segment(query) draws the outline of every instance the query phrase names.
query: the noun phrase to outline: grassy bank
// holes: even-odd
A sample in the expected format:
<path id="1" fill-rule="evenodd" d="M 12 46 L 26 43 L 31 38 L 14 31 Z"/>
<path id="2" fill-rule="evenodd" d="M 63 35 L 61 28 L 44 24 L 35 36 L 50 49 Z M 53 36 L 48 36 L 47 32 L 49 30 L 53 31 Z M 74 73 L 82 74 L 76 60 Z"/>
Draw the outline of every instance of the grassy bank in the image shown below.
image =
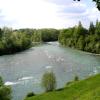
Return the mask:
<path id="1" fill-rule="evenodd" d="M 98 75 L 90 77 L 90 78 L 83 80 L 71 83 L 72 84 L 66 85 L 66 87 L 60 90 L 61 89 L 52 92 L 44 93 L 40 95 L 36 95 L 36 96 L 26 98 L 25 100 L 100 100 L 100 74 L 98 74 Z"/>

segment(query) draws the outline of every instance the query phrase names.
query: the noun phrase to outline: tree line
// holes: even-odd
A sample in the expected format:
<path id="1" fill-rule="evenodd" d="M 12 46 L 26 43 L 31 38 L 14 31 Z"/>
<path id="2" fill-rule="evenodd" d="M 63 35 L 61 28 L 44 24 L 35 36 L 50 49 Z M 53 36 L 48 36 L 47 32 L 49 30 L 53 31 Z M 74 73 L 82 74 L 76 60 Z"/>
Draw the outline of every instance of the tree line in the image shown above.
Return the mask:
<path id="1" fill-rule="evenodd" d="M 94 53 L 100 53 L 100 21 L 99 23 L 97 19 L 96 24 L 95 26 L 92 21 L 91 23 L 90 21 L 90 26 L 88 30 L 82 26 L 81 22 L 79 22 L 78 26 L 77 26 L 70 28 L 61 30 L 59 35 L 59 39 L 58 39 L 61 45 L 70 47 L 79 49 L 80 50 L 81 50 Z"/>
<path id="2" fill-rule="evenodd" d="M 58 39 L 59 31 L 55 29 L 22 29 L 12 30 L 11 28 L 5 27 L 1 29 L 0 27 L 0 55 L 6 54 L 10 54 L 25 50 L 26 49 L 27 49 L 33 46 L 37 43 L 44 42 L 53 41 L 57 41 Z"/>
<path id="3" fill-rule="evenodd" d="M 58 40 L 61 45 L 70 47 L 79 49 L 80 50 L 86 51 L 94 53 L 100 53 L 100 23 L 97 19 L 96 24 L 95 26 L 92 21 L 90 24 L 90 25 L 89 29 L 84 28 L 81 23 L 80 21 L 78 25 L 79 26 L 77 26 L 70 28 L 63 29 L 59 30 L 55 29 L 27 29 L 29 28 L 23 29 L 18 29 L 14 30 L 10 28 L 4 27 L 5 28 L 0 28 L 0 55 L 6 54 L 10 54 L 25 50 L 37 44 L 37 43 L 53 41 L 57 41 Z"/>

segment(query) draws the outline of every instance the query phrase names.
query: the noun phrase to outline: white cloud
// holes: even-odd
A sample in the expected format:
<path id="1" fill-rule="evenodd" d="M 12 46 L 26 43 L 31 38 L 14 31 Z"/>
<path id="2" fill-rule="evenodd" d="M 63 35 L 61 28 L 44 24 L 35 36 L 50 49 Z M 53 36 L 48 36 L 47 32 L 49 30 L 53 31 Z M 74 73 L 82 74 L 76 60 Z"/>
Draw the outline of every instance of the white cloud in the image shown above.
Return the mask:
<path id="1" fill-rule="evenodd" d="M 89 8 L 86 2 L 88 1 L 82 2 L 76 2 L 76 3 L 69 0 L 62 0 L 62 3 L 61 2 L 61 0 L 52 0 L 52 2 L 47 2 L 51 0 L 0 0 L 0 8 L 2 12 L 0 12 L 4 17 L 0 20 L 2 23 L 0 25 L 2 26 L 6 25 L 15 28 L 27 28 L 25 27 L 32 28 L 61 28 L 66 27 L 73 26 L 78 23 L 79 19 L 80 20 L 84 23 L 85 23 L 84 26 L 87 23 L 89 23 L 90 20 L 96 20 L 100 14 L 94 6 L 95 5 L 91 5 L 91 7 Z M 61 3 L 61 5 L 59 4 Z M 86 22 L 84 22 L 85 20 Z"/>
<path id="2" fill-rule="evenodd" d="M 98 10 L 94 4 L 95 3 L 91 4 L 90 2 L 90 6 L 87 2 L 77 2 L 75 3 L 74 2 L 70 3 L 70 4 L 66 6 L 67 5 L 63 5 L 63 7 L 61 4 L 61 8 L 62 8 L 60 13 L 60 17 L 63 17 L 61 18 L 67 21 L 67 19 L 69 23 L 67 24 L 70 26 L 77 25 L 79 21 L 81 21 L 83 25 L 87 28 L 89 27 L 90 21 L 93 21 L 95 23 L 98 18 L 100 21 L 100 11 L 98 11 Z M 73 24 L 68 24 L 71 23 Z"/>
<path id="3" fill-rule="evenodd" d="M 88 16 L 91 21 L 95 21 L 95 19 L 96 19 L 100 20 L 100 11 L 96 10 L 98 9 L 94 7 L 92 9 L 88 10 L 88 12 L 89 16 Z M 90 14 L 90 12 L 91 12 L 91 13 Z"/>
<path id="4" fill-rule="evenodd" d="M 0 2 L 0 8 L 2 9 L 3 15 L 6 17 L 4 18 L 7 22 L 9 20 L 10 22 L 10 20 L 14 22 L 15 22 L 12 27 L 14 26 L 15 27 L 34 27 L 38 28 L 47 27 L 59 27 L 59 24 L 62 23 L 62 20 L 57 17 L 57 13 L 58 7 L 54 4 L 46 2 L 43 0 L 7 0 L 9 1 L 5 0 L 0 0 L 1 4 Z"/>

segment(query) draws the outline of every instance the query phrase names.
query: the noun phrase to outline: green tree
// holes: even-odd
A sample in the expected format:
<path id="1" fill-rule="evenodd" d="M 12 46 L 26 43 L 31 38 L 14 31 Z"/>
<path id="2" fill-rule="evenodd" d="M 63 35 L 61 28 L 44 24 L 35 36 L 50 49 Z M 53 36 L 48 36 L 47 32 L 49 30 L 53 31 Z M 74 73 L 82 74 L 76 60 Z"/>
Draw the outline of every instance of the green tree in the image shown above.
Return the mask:
<path id="1" fill-rule="evenodd" d="M 85 44 L 84 37 L 82 36 L 80 36 L 77 42 L 77 45 L 76 45 L 78 49 L 83 50 L 84 50 Z"/>
<path id="2" fill-rule="evenodd" d="M 39 30 L 41 34 L 41 38 L 43 42 L 56 41 L 58 40 L 59 31 L 55 29 L 41 29 Z"/>
<path id="3" fill-rule="evenodd" d="M 100 0 L 94 0 L 92 1 L 96 2 L 97 7 L 100 11 Z"/>
<path id="4" fill-rule="evenodd" d="M 96 23 L 95 34 L 98 34 L 100 38 L 100 21 L 99 23 L 97 19 Z"/>
<path id="5" fill-rule="evenodd" d="M 56 87 L 56 78 L 54 73 L 52 72 L 48 72 L 44 73 L 44 74 L 42 78 L 42 85 L 45 89 L 46 92 L 51 91 L 53 91 Z"/>
<path id="6" fill-rule="evenodd" d="M 95 34 L 95 28 L 93 22 L 90 22 L 89 33 L 91 34 Z"/>
<path id="7" fill-rule="evenodd" d="M 93 22 L 90 23 L 90 25 L 89 30 L 85 29 L 82 25 L 80 21 L 77 27 L 76 25 L 75 27 L 61 30 L 59 35 L 59 39 L 58 39 L 61 45 L 70 47 L 79 49 L 81 50 L 90 52 L 95 53 L 100 53 L 100 21 L 99 23 L 97 19 L 96 24 L 96 26 L 93 25 Z"/>

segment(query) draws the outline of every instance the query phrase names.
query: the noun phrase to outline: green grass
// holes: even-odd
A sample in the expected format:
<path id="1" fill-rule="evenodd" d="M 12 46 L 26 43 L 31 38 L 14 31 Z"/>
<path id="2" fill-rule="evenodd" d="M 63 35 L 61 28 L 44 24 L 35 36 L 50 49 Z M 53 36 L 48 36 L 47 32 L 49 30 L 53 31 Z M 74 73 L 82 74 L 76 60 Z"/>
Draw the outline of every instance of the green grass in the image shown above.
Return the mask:
<path id="1" fill-rule="evenodd" d="M 75 82 L 72 83 L 66 86 L 65 88 L 58 91 L 56 91 L 40 94 L 42 95 L 38 95 L 24 99 L 27 100 L 100 100 L 100 74 L 93 76 L 87 79 Z"/>

